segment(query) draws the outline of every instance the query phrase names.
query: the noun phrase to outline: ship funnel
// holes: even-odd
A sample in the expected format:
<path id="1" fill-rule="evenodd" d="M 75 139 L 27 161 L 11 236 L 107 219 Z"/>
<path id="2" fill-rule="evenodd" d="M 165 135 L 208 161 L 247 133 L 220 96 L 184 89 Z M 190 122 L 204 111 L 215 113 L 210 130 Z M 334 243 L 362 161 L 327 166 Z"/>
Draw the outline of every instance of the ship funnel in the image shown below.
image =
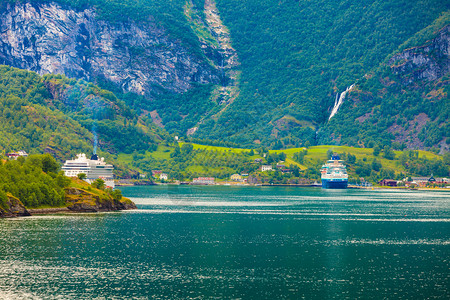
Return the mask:
<path id="1" fill-rule="evenodd" d="M 98 160 L 98 155 L 94 153 L 91 157 L 91 160 Z"/>

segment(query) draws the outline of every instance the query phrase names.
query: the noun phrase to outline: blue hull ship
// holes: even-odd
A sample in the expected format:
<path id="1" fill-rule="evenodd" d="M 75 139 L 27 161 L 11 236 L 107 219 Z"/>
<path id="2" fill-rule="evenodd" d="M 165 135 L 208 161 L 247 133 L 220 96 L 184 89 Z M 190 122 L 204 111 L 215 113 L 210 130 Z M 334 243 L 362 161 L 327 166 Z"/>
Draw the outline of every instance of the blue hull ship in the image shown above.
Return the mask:
<path id="1" fill-rule="evenodd" d="M 331 189 L 346 189 L 348 185 L 348 176 L 347 172 L 346 167 L 337 155 L 333 155 L 330 160 L 326 161 L 328 162 L 322 166 L 321 171 L 322 188 Z"/>
<path id="2" fill-rule="evenodd" d="M 329 189 L 346 189 L 348 185 L 348 180 L 330 180 L 322 179 L 322 188 Z"/>

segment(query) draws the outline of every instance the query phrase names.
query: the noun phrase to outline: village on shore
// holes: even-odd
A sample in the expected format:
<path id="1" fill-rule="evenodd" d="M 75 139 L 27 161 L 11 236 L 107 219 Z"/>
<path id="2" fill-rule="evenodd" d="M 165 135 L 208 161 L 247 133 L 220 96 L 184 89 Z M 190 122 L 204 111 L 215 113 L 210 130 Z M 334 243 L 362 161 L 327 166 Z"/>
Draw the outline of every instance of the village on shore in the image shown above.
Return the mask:
<path id="1" fill-rule="evenodd" d="M 260 165 L 256 172 L 250 174 L 246 173 L 236 174 L 232 174 L 228 179 L 220 179 L 213 177 L 196 177 L 189 181 L 181 181 L 170 177 L 168 173 L 161 170 L 152 170 L 150 178 L 141 173 L 138 179 L 114 179 L 115 186 L 155 185 L 197 185 L 210 186 L 214 185 L 223 186 L 273 186 L 322 187 L 319 179 L 295 178 L 282 182 L 273 182 L 263 175 L 268 174 L 272 175 L 276 172 L 283 174 L 292 174 L 293 170 L 282 161 L 272 164 L 263 164 L 263 159 L 257 158 L 253 162 Z M 356 182 L 349 181 L 348 188 L 372 189 L 381 188 L 389 188 L 431 190 L 450 190 L 450 178 L 435 177 L 432 173 L 430 176 L 414 177 L 406 177 L 402 180 L 388 179 L 383 179 L 374 184 L 361 178 Z M 21 151 L 6 153 L 7 159 L 16 159 L 20 157 L 28 157 L 27 151 L 19 150 Z"/>
<path id="2" fill-rule="evenodd" d="M 240 174 L 234 174 L 230 176 L 228 180 L 220 180 L 214 177 L 197 177 L 192 179 L 192 181 L 181 181 L 170 178 L 168 174 L 160 170 L 153 170 L 151 179 L 147 179 L 143 176 L 139 179 L 115 179 L 116 186 L 152 185 L 178 185 L 229 186 L 274 186 L 321 187 L 321 181 L 301 178 L 289 182 L 283 183 L 263 182 L 258 174 L 250 175 L 246 173 Z M 375 185 L 370 182 L 366 181 L 362 178 L 360 183 L 353 182 L 349 182 L 348 188 L 370 189 L 385 188 L 412 189 L 429 190 L 450 190 L 450 179 L 431 176 L 427 177 L 407 177 L 402 180 L 386 179 L 381 180 Z M 262 165 L 258 172 L 275 172 L 271 165 Z M 292 172 L 284 166 L 280 164 L 276 166 L 282 173 Z"/>

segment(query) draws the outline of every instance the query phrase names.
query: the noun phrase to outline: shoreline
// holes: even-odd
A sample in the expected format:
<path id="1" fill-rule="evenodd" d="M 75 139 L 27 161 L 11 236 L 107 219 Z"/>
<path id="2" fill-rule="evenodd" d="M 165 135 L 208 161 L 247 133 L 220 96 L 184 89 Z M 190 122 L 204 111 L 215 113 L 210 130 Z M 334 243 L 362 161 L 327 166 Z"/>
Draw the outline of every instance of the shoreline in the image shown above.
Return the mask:
<path id="1" fill-rule="evenodd" d="M 43 215 L 60 214 L 93 214 L 98 213 L 115 212 L 127 210 L 132 210 L 130 209 L 115 210 L 101 209 L 96 211 L 88 210 L 72 210 L 67 207 L 60 207 L 56 208 L 31 208 L 26 210 L 31 214 L 29 216 Z M 18 217 L 28 217 L 26 216 L 15 216 Z"/>
<path id="2" fill-rule="evenodd" d="M 307 184 L 250 184 L 228 183 L 202 184 L 196 184 L 188 183 L 182 182 L 184 183 L 157 183 L 147 186 L 166 186 L 173 185 L 180 186 L 178 185 L 201 186 L 212 186 L 235 187 L 271 187 L 298 187 L 300 188 L 305 187 L 322 188 L 321 185 Z M 378 190 L 384 189 L 389 190 L 399 190 L 422 191 L 446 191 L 450 192 L 450 188 L 432 188 L 422 187 L 411 189 L 413 188 L 403 187 L 377 186 L 364 186 L 348 185 L 347 189 Z M 140 186 L 138 185 L 130 185 L 126 187 Z"/>
<path id="3" fill-rule="evenodd" d="M 59 213 L 63 212 L 66 213 L 74 212 L 72 211 L 66 207 L 59 207 L 55 208 L 31 208 L 26 210 L 32 215 L 46 214 Z"/>
<path id="4" fill-rule="evenodd" d="M 67 207 L 57 207 L 53 208 L 49 207 L 50 208 L 34 208 L 26 209 L 29 215 L 14 216 L 4 217 L 0 219 L 7 218 L 11 218 L 32 216 L 41 215 L 62 214 L 99 213 L 119 211 L 123 210 L 115 210 L 101 209 L 96 211 L 88 210 L 72 210 Z M 375 186 L 371 187 L 349 186 L 348 189 L 380 190 L 398 190 L 417 191 L 440 192 L 450 192 L 450 188 L 422 188 L 412 189 L 404 187 L 393 187 Z M 216 184 L 214 185 L 203 185 L 206 186 L 243 186 L 252 187 L 256 186 L 265 187 L 271 186 L 288 187 L 314 187 L 321 188 L 321 186 L 309 185 L 296 185 L 282 184 L 252 185 L 248 184 L 234 185 L 226 185 Z M 159 184 L 155 186 L 168 185 L 172 185 L 170 184 Z"/>

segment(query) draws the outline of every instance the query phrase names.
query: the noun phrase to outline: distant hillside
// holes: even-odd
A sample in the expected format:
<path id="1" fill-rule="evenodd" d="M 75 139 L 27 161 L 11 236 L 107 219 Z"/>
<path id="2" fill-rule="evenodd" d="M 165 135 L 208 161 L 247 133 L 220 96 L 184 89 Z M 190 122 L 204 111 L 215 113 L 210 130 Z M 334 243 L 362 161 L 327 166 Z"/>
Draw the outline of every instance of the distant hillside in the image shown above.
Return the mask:
<path id="1" fill-rule="evenodd" d="M 438 0 L 420 1 L 413 0 L 387 1 L 281 1 L 277 0 L 261 1 L 218 0 L 217 5 L 224 22 L 230 30 L 234 46 L 240 59 L 242 72 L 240 94 L 234 103 L 218 117 L 217 122 L 206 122 L 198 129 L 198 135 L 215 139 L 226 137 L 233 142 L 249 144 L 253 142 L 272 146 L 301 145 L 308 141 L 312 144 L 319 142 L 315 133 L 327 120 L 337 94 L 342 92 L 349 86 L 368 74 L 404 43 L 450 8 L 450 2 Z"/>
<path id="2" fill-rule="evenodd" d="M 0 66 L 0 151 L 4 153 L 11 151 L 23 149 L 31 153 L 50 153 L 61 160 L 69 158 L 80 152 L 92 153 L 95 144 L 98 143 L 99 152 L 105 155 L 117 153 L 130 153 L 143 149 L 156 149 L 156 144 L 165 134 L 152 124 L 151 120 L 147 118 L 140 118 L 112 93 L 87 82 L 80 80 L 69 79 L 61 75 L 47 75 L 42 77 L 33 72 L 26 71 L 5 66 Z"/>

